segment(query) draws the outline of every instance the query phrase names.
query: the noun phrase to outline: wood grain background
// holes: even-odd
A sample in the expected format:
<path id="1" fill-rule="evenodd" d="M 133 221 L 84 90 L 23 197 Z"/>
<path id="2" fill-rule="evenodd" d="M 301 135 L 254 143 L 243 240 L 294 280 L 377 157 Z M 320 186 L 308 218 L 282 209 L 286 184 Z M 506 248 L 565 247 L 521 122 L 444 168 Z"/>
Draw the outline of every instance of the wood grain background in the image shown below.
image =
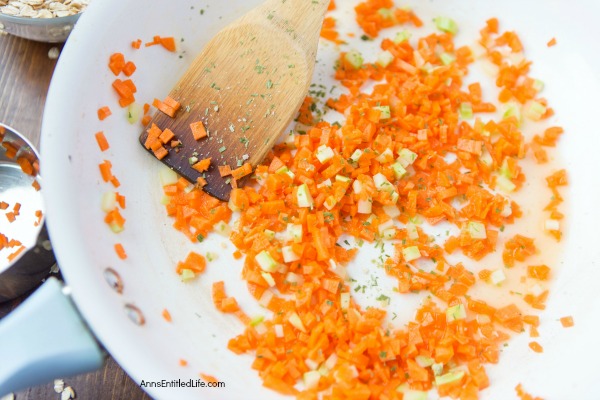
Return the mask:
<path id="1" fill-rule="evenodd" d="M 57 61 L 48 58 L 48 52 L 54 45 L 30 41 L 10 36 L 0 35 L 0 121 L 12 127 L 28 138 L 39 148 L 40 133 L 43 109 L 50 80 Z M 71 378 L 64 378 L 66 386 L 70 386 L 74 389 L 77 399 L 88 400 L 146 400 L 151 398 L 136 385 L 111 357 L 108 357 L 103 368 L 99 371 Z M 43 385 L 15 393 L 16 400 L 51 400 L 60 399 L 60 395 L 54 392 L 52 383 Z M 0 305 L 0 319 L 5 316 L 26 298 L 27 294 L 15 300 Z"/>

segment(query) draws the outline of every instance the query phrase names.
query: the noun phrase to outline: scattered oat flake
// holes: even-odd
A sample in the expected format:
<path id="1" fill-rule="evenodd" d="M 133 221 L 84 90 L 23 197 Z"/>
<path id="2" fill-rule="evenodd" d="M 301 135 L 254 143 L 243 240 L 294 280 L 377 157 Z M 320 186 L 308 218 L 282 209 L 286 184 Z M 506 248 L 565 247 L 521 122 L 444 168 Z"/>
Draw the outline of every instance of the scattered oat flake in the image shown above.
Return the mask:
<path id="1" fill-rule="evenodd" d="M 559 319 L 563 327 L 566 328 L 573 327 L 574 325 L 574 321 L 572 316 L 566 316 Z"/>
<path id="2" fill-rule="evenodd" d="M 54 391 L 57 393 L 62 393 L 64 389 L 64 380 L 62 379 L 55 379 L 54 382 Z"/>
<path id="3" fill-rule="evenodd" d="M 71 386 L 67 386 L 61 393 L 61 400 L 67 400 L 74 399 L 76 396 L 74 391 Z"/>
<path id="4" fill-rule="evenodd" d="M 52 60 L 54 60 L 58 59 L 60 54 L 60 49 L 59 51 L 58 47 L 53 47 L 49 49 L 48 54 L 48 58 Z"/>

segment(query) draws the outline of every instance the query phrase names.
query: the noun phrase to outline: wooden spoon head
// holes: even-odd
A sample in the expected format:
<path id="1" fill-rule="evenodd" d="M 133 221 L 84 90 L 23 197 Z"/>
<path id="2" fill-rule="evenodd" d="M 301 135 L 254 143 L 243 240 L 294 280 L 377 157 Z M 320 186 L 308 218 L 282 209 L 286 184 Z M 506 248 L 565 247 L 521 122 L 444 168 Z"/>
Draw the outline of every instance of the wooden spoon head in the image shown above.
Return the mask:
<path id="1" fill-rule="evenodd" d="M 231 177 L 220 177 L 218 166 L 227 165 L 234 169 L 248 161 L 253 167 L 260 163 L 277 138 L 291 122 L 305 97 L 311 80 L 314 66 L 314 54 L 307 54 L 305 46 L 299 44 L 297 36 L 292 32 L 282 33 L 281 27 L 268 23 L 249 21 L 231 25 L 211 40 L 168 96 L 182 103 L 174 119 L 159 111 L 154 115 L 148 127 L 155 123 L 161 130 L 170 129 L 181 143 L 180 147 L 172 148 L 167 144 L 168 154 L 161 161 L 193 183 L 201 176 L 207 181 L 204 191 L 222 200 L 228 200 L 232 186 Z M 202 121 L 209 135 L 197 141 L 193 138 L 190 124 Z M 207 172 L 201 173 L 191 167 L 190 160 L 200 160 L 211 157 L 211 164 Z M 148 134 L 145 130 L 139 138 L 143 146 Z M 244 184 L 243 180 L 236 185 Z"/>

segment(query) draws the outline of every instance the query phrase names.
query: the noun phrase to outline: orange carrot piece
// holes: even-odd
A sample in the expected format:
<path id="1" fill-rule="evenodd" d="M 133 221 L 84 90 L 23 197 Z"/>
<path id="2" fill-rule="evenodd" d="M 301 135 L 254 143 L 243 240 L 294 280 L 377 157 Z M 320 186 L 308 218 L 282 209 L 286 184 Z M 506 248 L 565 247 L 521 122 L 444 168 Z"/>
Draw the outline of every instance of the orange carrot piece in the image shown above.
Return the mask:
<path id="1" fill-rule="evenodd" d="M 105 182 L 109 182 L 112 178 L 113 176 L 111 171 L 112 165 L 109 160 L 104 160 L 99 166 L 102 178 Z"/>
<path id="2" fill-rule="evenodd" d="M 180 359 L 179 361 L 179 365 L 183 367 L 187 366 L 188 364 L 187 360 L 183 359 Z"/>
<path id="3" fill-rule="evenodd" d="M 14 216 L 19 216 L 20 214 L 21 204 L 17 202 L 17 203 L 14 204 L 13 209 L 13 213 L 16 215 Z"/>
<path id="4" fill-rule="evenodd" d="M 150 122 L 152 118 L 150 115 L 144 115 L 146 116 L 142 117 L 141 122 L 143 126 L 147 126 Z"/>
<path id="5" fill-rule="evenodd" d="M 214 383 L 218 383 L 219 381 L 213 376 L 207 374 L 201 373 L 200 372 L 200 377 L 206 382 Z"/>
<path id="6" fill-rule="evenodd" d="M 8 219 L 9 223 L 13 223 L 16 219 L 16 215 L 12 212 L 9 212 L 5 214 L 6 218 Z"/>
<path id="7" fill-rule="evenodd" d="M 113 246 L 118 257 L 123 260 L 127 258 L 127 255 L 123 246 L 119 243 L 118 243 Z"/>
<path id="8" fill-rule="evenodd" d="M 206 130 L 202 121 L 196 121 L 198 122 L 191 123 L 190 126 L 193 136 L 195 140 L 199 140 L 204 137 L 208 136 L 208 134 Z"/>
<path id="9" fill-rule="evenodd" d="M 172 318 L 170 312 L 165 308 L 164 310 L 163 308 L 162 314 L 161 314 L 164 319 L 168 322 L 172 322 Z"/>
<path id="10" fill-rule="evenodd" d="M 211 158 L 205 158 L 207 159 L 203 159 L 192 165 L 192 168 L 199 172 L 203 172 L 207 171 L 211 163 Z"/>
<path id="11" fill-rule="evenodd" d="M 574 321 L 572 316 L 571 316 L 560 317 L 560 321 L 563 327 L 566 328 L 573 327 L 574 325 Z"/>
<path id="12" fill-rule="evenodd" d="M 252 173 L 252 167 L 250 163 L 244 163 L 242 166 L 236 169 L 231 171 L 231 175 L 232 175 L 234 179 L 240 179 L 243 177 Z"/>
<path id="13" fill-rule="evenodd" d="M 38 181 L 36 180 L 35 179 L 32 183 L 32 187 L 37 191 L 38 191 L 42 188 L 41 187 Z"/>
<path id="14" fill-rule="evenodd" d="M 173 37 L 164 37 L 166 38 L 161 38 L 159 39 L 159 43 L 166 49 L 171 52 L 175 52 L 176 50 L 176 46 L 175 41 Z"/>
<path id="15" fill-rule="evenodd" d="M 27 158 L 23 157 L 17 157 L 17 162 L 24 173 L 28 175 L 34 176 L 34 171 L 33 166 L 31 163 Z"/>
<path id="16" fill-rule="evenodd" d="M 132 75 L 136 70 L 137 67 L 136 66 L 133 62 L 129 61 L 128 61 L 123 68 L 122 72 L 128 77 Z"/>
<path id="17" fill-rule="evenodd" d="M 218 166 L 219 172 L 221 177 L 223 177 L 231 175 L 232 171 L 229 165 L 220 165 L 222 166 Z"/>
<path id="18" fill-rule="evenodd" d="M 100 131 L 95 134 L 95 136 L 96 140 L 100 149 L 102 152 L 107 150 L 109 147 L 108 141 L 107 140 L 103 132 L 101 131 Z"/>
<path id="19" fill-rule="evenodd" d="M 101 121 L 105 119 L 112 114 L 112 113 L 109 107 L 108 106 L 104 106 L 100 108 L 99 108 L 97 112 L 98 117 Z"/>
<path id="20" fill-rule="evenodd" d="M 551 47 L 556 45 L 557 43 L 556 37 L 555 39 L 554 37 L 547 42 L 547 47 Z"/>
<path id="21" fill-rule="evenodd" d="M 168 151 L 165 147 L 161 146 L 156 150 L 153 150 L 153 152 L 155 156 L 157 159 L 161 160 L 168 155 Z"/>
<path id="22" fill-rule="evenodd" d="M 534 341 L 533 341 L 529 343 L 529 347 L 535 352 L 537 353 L 541 353 L 543 352 L 543 348 L 538 342 Z"/>
<path id="23" fill-rule="evenodd" d="M 26 249 L 25 246 L 22 246 L 14 252 L 8 255 L 7 258 L 9 262 L 11 262 L 15 259 Z"/>
<path id="24" fill-rule="evenodd" d="M 140 49 L 142 42 L 142 40 L 140 39 L 136 39 L 138 40 L 132 41 L 131 45 L 133 49 Z"/>
<path id="25" fill-rule="evenodd" d="M 160 134 L 159 138 L 162 143 L 165 144 L 169 143 L 175 136 L 173 132 L 168 128 L 167 128 Z"/>
<path id="26" fill-rule="evenodd" d="M 0 201 L 0 210 L 6 210 L 9 206 L 9 204 L 3 201 Z"/>

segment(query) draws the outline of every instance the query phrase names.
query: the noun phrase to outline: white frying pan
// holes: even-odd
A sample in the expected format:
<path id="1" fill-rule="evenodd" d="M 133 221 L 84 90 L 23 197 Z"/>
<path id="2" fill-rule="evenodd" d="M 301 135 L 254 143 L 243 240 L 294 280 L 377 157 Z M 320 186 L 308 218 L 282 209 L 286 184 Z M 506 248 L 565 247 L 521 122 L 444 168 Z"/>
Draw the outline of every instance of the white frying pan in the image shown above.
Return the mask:
<path id="1" fill-rule="evenodd" d="M 61 55 L 50 89 L 43 123 L 42 156 L 49 229 L 56 254 L 75 303 L 94 334 L 136 382 L 178 379 L 198 379 L 198 373 L 211 374 L 227 384 L 225 389 L 146 389 L 156 398 L 275 399 L 282 397 L 262 387 L 249 356 L 237 356 L 226 349 L 227 341 L 244 330 L 238 320 L 215 311 L 209 294 L 212 281 L 225 279 L 228 292 L 233 293 L 250 316 L 262 313 L 260 307 L 251 299 L 239 274 L 241 263 L 232 259 L 233 246 L 220 236 L 194 246 L 173 228 L 160 203 L 159 164 L 138 145 L 139 124 L 130 125 L 117 105 L 110 86 L 114 77 L 107 68 L 109 54 L 121 50 L 139 66 L 134 76 L 141 102 L 164 97 L 204 43 L 224 25 L 260 2 L 256 0 L 186 0 L 151 2 L 140 0 L 96 0 L 82 17 Z M 491 387 L 481 394 L 486 399 L 515 398 L 514 386 L 521 381 L 530 392 L 549 399 L 600 399 L 597 377 L 600 348 L 597 344 L 600 270 L 600 248 L 597 234 L 600 217 L 600 169 L 597 95 L 600 91 L 600 58 L 597 52 L 599 4 L 593 1 L 522 0 L 435 1 L 408 2 L 431 30 L 434 16 L 445 15 L 455 18 L 461 29 L 458 42 L 472 41 L 485 20 L 496 15 L 504 28 L 516 30 L 522 37 L 529 58 L 534 60 L 533 74 L 546 82 L 545 96 L 550 99 L 557 114 L 555 121 L 567 130 L 561 141 L 560 154 L 569 174 L 565 251 L 556 262 L 557 271 L 546 311 L 542 313 L 541 341 L 546 351 L 540 355 L 528 350 L 526 333 L 510 341 L 497 366 L 490 367 Z M 122 185 L 118 190 L 127 196 L 126 230 L 117 235 L 107 229 L 100 206 L 101 194 L 111 187 L 100 180 L 98 163 L 109 158 Z M 182 284 L 173 267 L 191 249 L 218 251 L 220 259 L 210 263 L 205 274 L 192 283 Z M 132 40 L 150 41 L 154 35 L 177 37 L 179 50 L 175 56 L 156 46 L 135 51 L 129 47 Z M 325 45 L 319 58 L 319 78 L 328 82 L 335 53 L 330 45 Z M 338 0 L 341 31 L 354 25 L 351 9 L 354 1 Z M 106 155 L 99 152 L 93 135 L 102 129 L 112 146 Z M 566 330 L 553 320 L 565 315 L 574 315 L 576 326 Z M 96 116 L 97 108 L 110 104 L 114 114 L 102 123 Z M 117 272 L 122 281 L 123 291 L 119 294 L 106 280 L 115 281 L 109 268 Z M 123 262 L 117 258 L 112 245 L 122 243 L 129 257 Z M 167 307 L 174 321 L 167 324 L 160 314 Z M 555 36 L 559 44 L 549 50 L 544 43 Z M 178 366 L 179 358 L 189 361 L 188 367 Z"/>

